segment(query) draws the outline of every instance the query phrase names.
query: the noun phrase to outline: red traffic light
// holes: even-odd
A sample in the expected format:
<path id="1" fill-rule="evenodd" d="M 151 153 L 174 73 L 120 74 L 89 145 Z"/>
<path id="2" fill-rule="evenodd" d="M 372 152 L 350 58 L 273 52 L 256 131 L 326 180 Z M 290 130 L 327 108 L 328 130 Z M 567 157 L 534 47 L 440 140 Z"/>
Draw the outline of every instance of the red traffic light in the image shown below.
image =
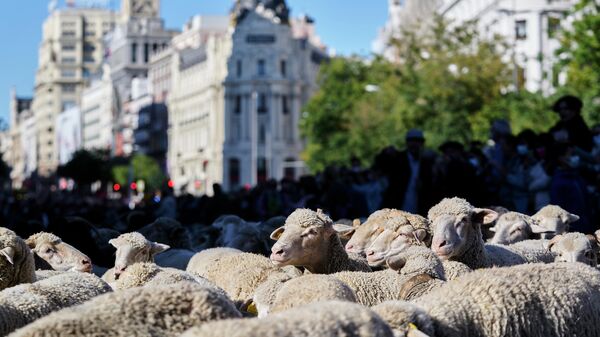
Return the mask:
<path id="1" fill-rule="evenodd" d="M 173 180 L 169 180 L 168 182 L 168 186 L 169 188 L 173 188 L 174 187 L 174 183 Z"/>
<path id="2" fill-rule="evenodd" d="M 116 192 L 118 192 L 121 188 L 120 184 L 116 183 L 113 186 L 113 190 Z"/>
<path id="3" fill-rule="evenodd" d="M 130 187 L 132 190 L 136 190 L 137 188 L 137 184 L 136 182 L 132 182 L 130 185 Z"/>

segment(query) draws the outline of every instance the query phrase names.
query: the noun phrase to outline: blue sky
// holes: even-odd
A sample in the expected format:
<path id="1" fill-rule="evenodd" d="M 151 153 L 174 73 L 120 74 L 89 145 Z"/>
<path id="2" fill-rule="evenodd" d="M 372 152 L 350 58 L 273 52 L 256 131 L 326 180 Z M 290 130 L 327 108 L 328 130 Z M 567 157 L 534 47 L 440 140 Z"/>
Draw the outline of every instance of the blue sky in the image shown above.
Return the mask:
<path id="1" fill-rule="evenodd" d="M 18 96 L 30 96 L 33 91 L 35 73 L 37 66 L 37 54 L 41 36 L 42 24 L 47 15 L 47 0 L 12 0 L 3 2 L 2 14 L 0 18 L 0 39 L 3 49 L 0 53 L 0 117 L 8 121 L 9 105 L 9 91 L 12 86 L 16 87 Z M 371 43 L 376 36 L 379 28 L 384 25 L 387 18 L 387 0 L 287 0 L 294 17 L 306 12 L 316 20 L 317 32 L 325 43 L 339 54 L 353 54 L 369 55 L 371 48 Z M 222 15 L 227 13 L 232 6 L 233 0 L 162 0 L 162 16 L 169 28 L 180 28 L 192 15 Z M 119 0 L 113 0 L 113 4 L 118 4 Z"/>

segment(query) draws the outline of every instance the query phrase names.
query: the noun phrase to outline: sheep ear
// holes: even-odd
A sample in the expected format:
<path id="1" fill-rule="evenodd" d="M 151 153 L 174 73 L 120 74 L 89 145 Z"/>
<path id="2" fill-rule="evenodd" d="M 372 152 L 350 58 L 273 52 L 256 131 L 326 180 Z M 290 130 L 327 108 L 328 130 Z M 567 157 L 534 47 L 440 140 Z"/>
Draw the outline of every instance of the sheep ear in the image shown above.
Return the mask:
<path id="1" fill-rule="evenodd" d="M 400 271 L 405 265 L 406 263 L 406 259 L 402 257 L 396 256 L 395 256 L 388 258 L 386 261 L 386 265 L 391 269 L 396 271 Z"/>
<path id="2" fill-rule="evenodd" d="M 562 239 L 562 235 L 557 235 L 551 239 L 547 244 L 547 247 L 546 247 L 548 251 L 551 251 L 553 246 L 557 243 Z"/>
<path id="3" fill-rule="evenodd" d="M 271 239 L 276 241 L 279 240 L 279 239 L 283 233 L 285 229 L 283 226 L 282 226 L 273 231 L 270 235 L 270 237 Z"/>
<path id="4" fill-rule="evenodd" d="M 120 240 L 117 238 L 113 239 L 111 239 L 107 242 L 111 245 L 116 248 L 118 248 L 121 244 Z"/>
<path id="5" fill-rule="evenodd" d="M 15 251 L 13 247 L 7 247 L 1 250 L 0 251 L 0 255 L 4 256 L 8 261 L 11 265 L 14 265 L 14 261 Z"/>
<path id="6" fill-rule="evenodd" d="M 430 336 L 424 333 L 417 328 L 414 324 L 410 323 L 409 326 L 408 331 L 406 335 L 408 337 L 430 337 Z"/>
<path id="7" fill-rule="evenodd" d="M 340 237 L 347 237 L 347 238 L 351 237 L 354 233 L 356 229 L 355 227 L 347 225 L 341 224 L 333 224 L 333 229 L 337 232 Z"/>
<path id="8" fill-rule="evenodd" d="M 153 256 L 157 254 L 165 251 L 169 249 L 170 247 L 169 245 L 153 242 L 151 245 L 150 254 Z"/>
<path id="9" fill-rule="evenodd" d="M 564 223 L 568 224 L 573 223 L 579 220 L 581 218 L 577 215 L 569 213 L 561 215 L 561 219 L 563 222 Z"/>
<path id="10" fill-rule="evenodd" d="M 490 227 L 487 229 L 491 232 L 494 232 L 495 234 L 496 230 L 495 225 L 494 227 Z"/>
<path id="11" fill-rule="evenodd" d="M 498 213 L 492 210 L 484 208 L 475 208 L 473 212 L 474 219 L 475 219 L 477 223 L 479 223 L 484 226 L 489 225 L 495 221 L 496 221 L 499 216 Z"/>
<path id="12" fill-rule="evenodd" d="M 423 229 L 416 229 L 413 233 L 413 235 L 417 241 L 421 242 L 420 243 L 424 242 L 427 236 L 427 231 Z"/>
<path id="13" fill-rule="evenodd" d="M 361 224 L 361 220 L 359 219 L 354 219 L 352 223 L 352 225 L 354 228 L 358 228 Z"/>
<path id="14" fill-rule="evenodd" d="M 595 236 L 597 241 L 600 243 L 600 230 L 596 230 L 598 231 L 595 231 L 594 236 Z"/>
<path id="15" fill-rule="evenodd" d="M 26 240 L 25 241 L 25 242 L 30 249 L 34 249 L 36 246 L 36 240 L 32 239 L 34 238 L 31 238 L 31 237 Z"/>

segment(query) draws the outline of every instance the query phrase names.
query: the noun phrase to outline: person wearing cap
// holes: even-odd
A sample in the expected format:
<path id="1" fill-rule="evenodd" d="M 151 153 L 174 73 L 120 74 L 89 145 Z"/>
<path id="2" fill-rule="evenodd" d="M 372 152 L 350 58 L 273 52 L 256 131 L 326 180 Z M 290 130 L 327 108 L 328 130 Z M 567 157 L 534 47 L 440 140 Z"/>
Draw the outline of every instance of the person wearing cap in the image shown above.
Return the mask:
<path id="1" fill-rule="evenodd" d="M 560 143 L 570 143 L 587 152 L 591 151 L 593 147 L 593 137 L 590 130 L 581 116 L 581 112 L 583 105 L 582 101 L 577 97 L 570 95 L 566 95 L 557 100 L 552 108 L 554 112 L 558 113 L 561 119 L 550 129 L 550 133 L 554 136 L 555 140 Z"/>

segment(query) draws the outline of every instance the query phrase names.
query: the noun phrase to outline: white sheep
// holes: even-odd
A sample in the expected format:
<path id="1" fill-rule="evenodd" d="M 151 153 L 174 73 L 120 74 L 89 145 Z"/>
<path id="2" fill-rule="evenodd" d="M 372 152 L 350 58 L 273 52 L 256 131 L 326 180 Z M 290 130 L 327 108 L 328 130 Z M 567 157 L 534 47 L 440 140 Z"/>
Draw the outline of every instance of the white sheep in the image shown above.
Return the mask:
<path id="1" fill-rule="evenodd" d="M 549 239 L 555 235 L 562 234 L 569 231 L 570 224 L 579 220 L 579 216 L 572 214 L 556 205 L 546 205 L 531 217 L 538 225 L 541 229 L 548 231 L 542 234 L 541 233 L 542 238 Z"/>
<path id="2" fill-rule="evenodd" d="M 118 238 L 112 239 L 108 242 L 117 249 L 115 257 L 115 266 L 107 271 L 102 277 L 102 279 L 109 283 L 113 283 L 126 268 L 134 263 L 143 262 L 153 262 L 156 255 L 170 248 L 168 245 L 150 241 L 145 238 L 142 234 L 135 232 L 120 235 Z"/>
<path id="3" fill-rule="evenodd" d="M 19 237 L 12 231 L 6 228 L 0 227 L 0 290 L 23 283 L 30 283 L 36 281 L 35 272 L 35 264 L 33 254 L 23 239 Z"/>
<path id="4" fill-rule="evenodd" d="M 92 272 L 92 262 L 90 258 L 72 246 L 64 242 L 57 236 L 51 233 L 41 232 L 30 236 L 25 242 L 33 253 L 35 260 L 37 269 L 50 269 L 58 271 L 69 271 Z"/>
<path id="5" fill-rule="evenodd" d="M 508 213 L 501 214 L 496 221 L 494 226 L 488 229 L 495 234 L 493 236 L 489 241 L 490 243 L 507 245 L 526 240 L 533 239 L 539 239 L 541 234 L 548 233 L 550 230 L 543 227 L 539 226 L 536 220 L 529 216 L 518 212 L 506 212 Z"/>
<path id="6" fill-rule="evenodd" d="M 134 288 L 99 296 L 77 306 L 61 310 L 36 321 L 17 331 L 10 337 L 49 337 L 73 335 L 82 336 L 101 336 L 105 337 L 128 336 L 156 336 L 175 337 L 191 327 L 198 326 L 210 321 L 231 318 L 238 318 L 242 316 L 229 300 L 214 290 L 191 283 L 182 283 L 177 285 Z"/>
<path id="7" fill-rule="evenodd" d="M 561 234 L 556 236 L 546 243 L 547 249 L 556 254 L 555 262 L 580 262 L 595 267 L 598 265 L 598 255 L 599 247 L 597 239 L 594 235 L 587 235 L 577 232 Z"/>
<path id="8" fill-rule="evenodd" d="M 555 263 L 551 264 L 531 264 L 500 268 L 479 269 L 456 280 L 451 281 L 423 296 L 415 299 L 407 306 L 403 301 L 391 305 L 387 303 L 373 309 L 388 321 L 400 336 L 406 334 L 411 326 L 424 330 L 431 337 L 469 336 L 476 337 L 526 336 L 539 337 L 579 336 L 584 337 L 598 336 L 598 327 L 600 323 L 600 272 L 594 268 L 578 263 Z M 416 321 L 410 321 L 410 317 L 417 317 Z"/>
<path id="9" fill-rule="evenodd" d="M 249 253 L 236 253 L 223 256 L 211 264 L 205 269 L 199 269 L 192 272 L 195 275 L 203 277 L 225 291 L 236 304 L 240 305 L 251 299 L 257 287 L 271 276 L 275 274 L 284 274 L 292 277 L 296 277 L 302 275 L 300 271 L 293 267 L 280 268 L 272 264 L 268 258 L 260 255 Z"/>
<path id="10" fill-rule="evenodd" d="M 343 282 L 332 275 L 312 274 L 291 279 L 283 284 L 277 293 L 273 302 L 270 306 L 269 312 L 274 313 L 315 302 L 332 301 L 334 300 L 339 301 L 356 302 L 357 300 L 353 290 Z"/>
<path id="11" fill-rule="evenodd" d="M 0 335 L 4 336 L 13 331 L 55 311 L 82 303 L 94 297 L 111 291 L 110 287 L 98 277 L 86 273 L 67 272 L 30 284 L 22 284 L 0 291 Z"/>
<path id="12" fill-rule="evenodd" d="M 394 217 L 405 215 L 409 213 L 400 210 L 392 209 L 382 209 L 371 214 L 366 221 L 358 226 L 349 228 L 347 231 L 343 232 L 344 235 L 352 235 L 349 241 L 346 243 L 345 248 L 347 252 L 360 255 L 364 255 L 366 250 L 370 245 L 379 233 L 380 228 L 389 220 Z"/>
<path id="13" fill-rule="evenodd" d="M 190 260 L 185 270 L 189 272 L 201 275 L 205 273 L 209 266 L 216 262 L 224 256 L 234 254 L 238 254 L 243 252 L 235 248 L 222 247 L 218 247 L 216 248 L 209 248 L 195 254 Z"/>
<path id="14" fill-rule="evenodd" d="M 300 267 L 304 267 L 307 272 L 319 274 L 328 274 L 343 271 L 371 271 L 366 261 L 360 261 L 358 256 L 351 257 L 346 253 L 334 228 L 332 220 L 320 210 L 316 212 L 308 209 L 297 209 L 287 218 L 284 226 L 277 229 L 271 234 L 271 238 L 277 241 L 272 248 L 271 260 L 275 265 L 282 266 L 290 265 Z"/>
<path id="15" fill-rule="evenodd" d="M 388 325 L 377 315 L 366 307 L 354 303 L 330 301 L 315 303 L 274 314 L 264 318 L 226 320 L 210 323 L 191 329 L 182 335 L 182 337 L 285 337 L 301 336 L 322 337 L 340 336 L 349 337 L 393 337 L 392 332 Z"/>
<path id="16" fill-rule="evenodd" d="M 464 199 L 456 198 L 446 198 L 429 210 L 428 216 L 434 232 L 431 249 L 442 259 L 456 261 L 466 264 L 471 269 L 485 268 L 493 266 L 507 266 L 521 264 L 529 262 L 538 262 L 553 258 L 553 254 L 549 252 L 537 251 L 530 254 L 523 254 L 511 246 L 484 244 L 482 237 L 481 226 L 488 224 L 497 218 L 497 213 L 488 209 L 475 208 Z"/>

